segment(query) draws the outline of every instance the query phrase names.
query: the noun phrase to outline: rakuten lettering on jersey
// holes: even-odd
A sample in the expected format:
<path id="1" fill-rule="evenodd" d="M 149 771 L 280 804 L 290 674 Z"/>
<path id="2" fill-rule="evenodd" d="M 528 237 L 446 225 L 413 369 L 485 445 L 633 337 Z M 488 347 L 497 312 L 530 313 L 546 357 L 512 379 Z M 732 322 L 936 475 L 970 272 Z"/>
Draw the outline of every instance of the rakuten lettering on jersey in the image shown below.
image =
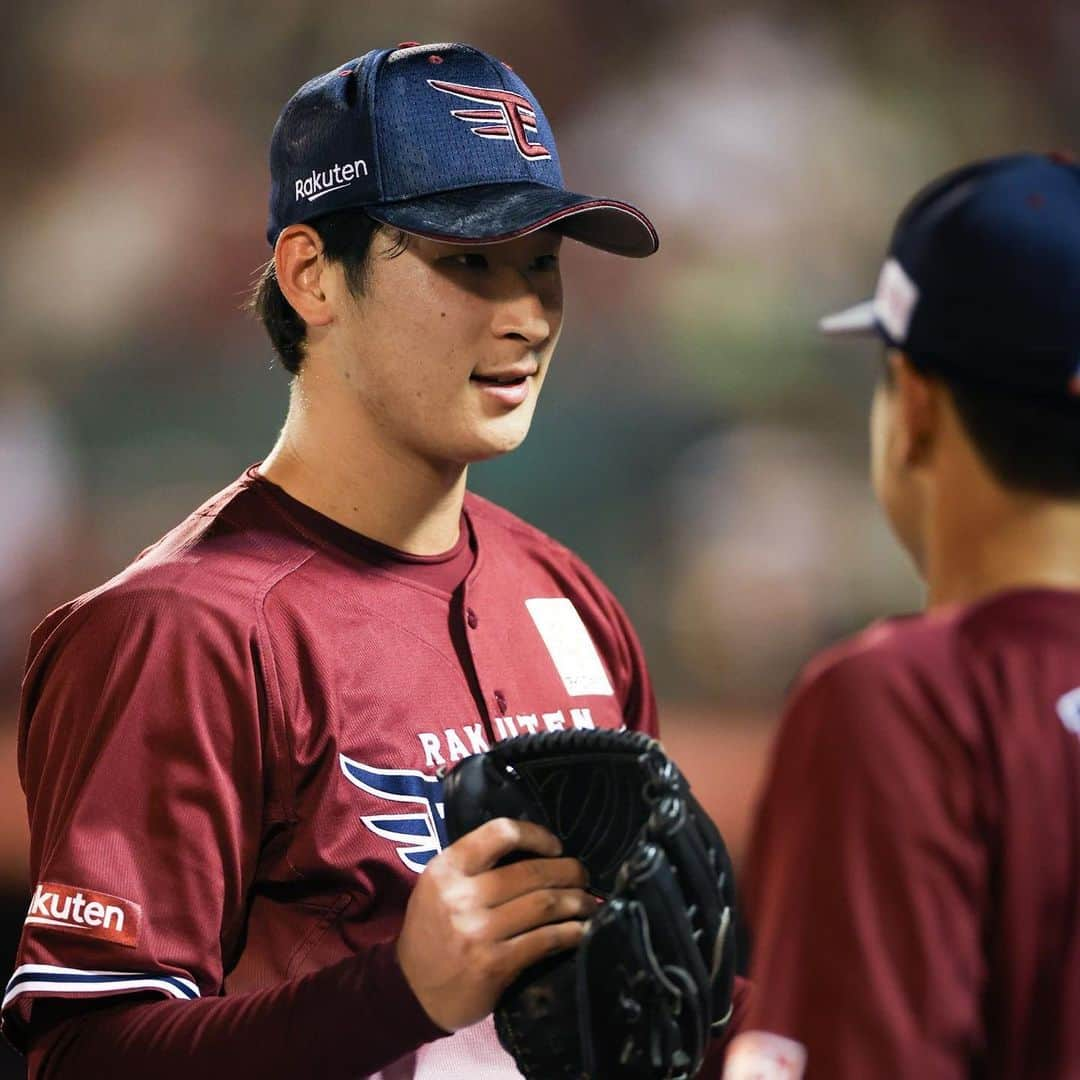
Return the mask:
<path id="1" fill-rule="evenodd" d="M 141 912 L 139 905 L 123 899 L 95 891 L 80 889 L 65 885 L 43 882 L 35 889 L 25 921 L 27 924 L 77 932 L 102 940 L 130 947 L 136 946 Z"/>

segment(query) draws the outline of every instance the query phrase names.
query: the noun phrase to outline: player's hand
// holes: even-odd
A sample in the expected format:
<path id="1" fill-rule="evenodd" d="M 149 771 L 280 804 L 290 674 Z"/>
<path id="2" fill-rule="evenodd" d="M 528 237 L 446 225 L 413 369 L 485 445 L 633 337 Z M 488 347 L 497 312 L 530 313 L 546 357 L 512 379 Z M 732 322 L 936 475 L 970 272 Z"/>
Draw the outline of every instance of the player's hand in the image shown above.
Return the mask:
<path id="1" fill-rule="evenodd" d="M 585 920 L 595 910 L 596 902 L 584 889 L 586 872 L 577 859 L 559 857 L 560 843 L 550 832 L 533 823 L 501 818 L 483 824 L 434 857 L 421 875 L 409 901 L 397 947 L 399 964 L 417 999 L 434 1022 L 451 1032 L 488 1016 L 501 992 L 522 969 L 550 954 L 579 945 L 586 928 Z M 506 854 L 523 851 L 543 856 L 494 867 Z"/>

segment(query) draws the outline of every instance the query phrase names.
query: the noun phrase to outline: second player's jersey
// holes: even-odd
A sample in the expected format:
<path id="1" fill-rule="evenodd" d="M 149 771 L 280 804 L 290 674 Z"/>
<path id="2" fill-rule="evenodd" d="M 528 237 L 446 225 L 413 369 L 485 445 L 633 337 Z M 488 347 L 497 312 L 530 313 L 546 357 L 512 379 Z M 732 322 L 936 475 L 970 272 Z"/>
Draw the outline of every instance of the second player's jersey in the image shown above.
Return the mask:
<path id="1" fill-rule="evenodd" d="M 755 938 L 752 968 L 756 989 L 745 1027 L 790 1038 L 807 1047 L 807 1077 L 1015 1078 L 1080 1079 L 1080 592 L 1025 590 L 1000 594 L 978 604 L 880 624 L 809 667 L 785 713 L 755 835 L 745 884 Z M 745 1034 L 734 1046 L 727 1076 L 747 1076 L 757 1044 L 774 1061 L 785 1056 L 785 1045 Z"/>
<path id="2" fill-rule="evenodd" d="M 187 998 L 263 988 L 395 938 L 415 878 L 445 843 L 441 774 L 457 761 L 513 734 L 577 727 L 655 729 L 655 704 L 638 645 L 626 618 L 609 593 L 574 554 L 500 508 L 468 495 L 463 516 L 475 561 L 455 595 L 391 557 L 379 560 L 347 530 L 295 502 L 251 470 L 106 585 L 51 614 L 34 635 L 25 682 L 19 753 L 32 833 L 31 865 L 36 888 L 5 1002 L 5 1030 L 18 1041 L 34 998 L 145 992 Z M 425 1046 L 386 1075 L 515 1076 L 486 1026 Z"/>

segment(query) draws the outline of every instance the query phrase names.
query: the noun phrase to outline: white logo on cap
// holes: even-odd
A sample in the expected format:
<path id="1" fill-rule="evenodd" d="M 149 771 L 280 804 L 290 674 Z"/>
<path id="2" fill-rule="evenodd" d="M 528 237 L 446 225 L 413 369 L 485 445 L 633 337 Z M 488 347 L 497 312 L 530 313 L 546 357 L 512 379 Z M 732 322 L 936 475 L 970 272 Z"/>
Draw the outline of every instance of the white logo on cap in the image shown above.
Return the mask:
<path id="1" fill-rule="evenodd" d="M 357 179 L 369 175 L 366 163 L 362 158 L 348 163 L 336 163 L 327 170 L 313 170 L 309 176 L 295 181 L 295 198 L 298 202 L 302 198 L 310 202 L 320 198 L 324 195 L 348 186 Z"/>
<path id="2" fill-rule="evenodd" d="M 911 320 L 919 298 L 919 289 L 896 260 L 890 257 L 884 264 L 880 273 L 873 303 L 873 311 L 875 316 L 893 340 L 899 344 L 905 343 Z"/>

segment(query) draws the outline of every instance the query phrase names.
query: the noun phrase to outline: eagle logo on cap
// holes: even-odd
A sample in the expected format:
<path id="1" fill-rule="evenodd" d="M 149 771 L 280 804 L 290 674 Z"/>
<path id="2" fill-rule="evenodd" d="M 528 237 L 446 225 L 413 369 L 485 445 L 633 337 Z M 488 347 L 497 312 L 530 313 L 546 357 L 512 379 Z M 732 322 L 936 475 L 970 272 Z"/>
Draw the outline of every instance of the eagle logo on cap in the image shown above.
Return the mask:
<path id="1" fill-rule="evenodd" d="M 451 116 L 476 126 L 471 127 L 471 133 L 485 139 L 512 140 L 521 156 L 532 161 L 551 160 L 551 152 L 542 143 L 531 141 L 529 136 L 538 134 L 537 116 L 534 105 L 524 96 L 504 89 L 477 87 L 437 80 L 427 80 L 430 86 L 437 91 L 486 105 L 485 108 L 451 109 Z"/>

